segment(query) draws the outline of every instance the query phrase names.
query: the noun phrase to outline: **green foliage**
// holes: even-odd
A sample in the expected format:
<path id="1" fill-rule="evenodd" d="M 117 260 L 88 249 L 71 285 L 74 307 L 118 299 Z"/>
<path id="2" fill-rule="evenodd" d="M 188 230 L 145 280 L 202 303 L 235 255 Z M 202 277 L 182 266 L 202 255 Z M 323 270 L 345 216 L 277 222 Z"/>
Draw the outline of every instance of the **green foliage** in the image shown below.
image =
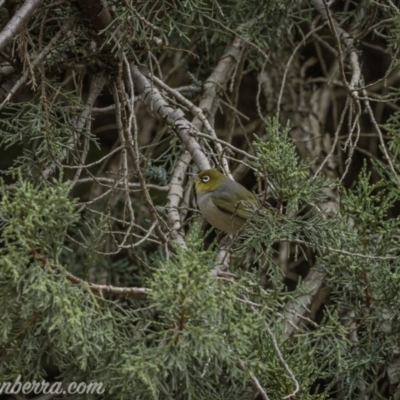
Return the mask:
<path id="1" fill-rule="evenodd" d="M 74 163 L 79 163 L 79 152 L 76 151 L 78 142 L 86 140 L 95 141 L 93 136 L 84 129 L 82 135 L 77 135 L 74 125 L 78 115 L 76 109 L 81 107 L 80 103 L 72 93 L 68 93 L 58 85 L 48 82 L 45 90 L 54 93 L 51 98 L 38 95 L 28 102 L 24 102 L 10 105 L 3 111 L 3 117 L 0 121 L 0 144 L 7 149 L 14 147 L 22 151 L 21 155 L 14 160 L 14 167 L 7 172 L 14 173 L 20 169 L 26 177 L 36 178 L 47 168 L 53 168 L 55 163 L 62 164 L 65 159 L 71 159 Z"/>
<path id="2" fill-rule="evenodd" d="M 253 386 L 249 370 L 256 374 L 271 394 L 282 396 L 292 389 L 292 382 L 282 369 L 265 328 L 265 317 L 262 309 L 255 313 L 246 302 L 244 294 L 257 286 L 247 282 L 231 283 L 217 280 L 208 273 L 214 262 L 214 252 L 202 250 L 203 240 L 199 228 L 193 228 L 186 251 L 177 247 L 167 260 L 161 261 L 152 276 L 147 278 L 148 285 L 152 290 L 147 306 L 141 307 L 131 301 L 129 310 L 93 295 L 86 286 L 72 284 L 57 261 L 50 262 L 50 255 L 58 252 L 42 243 L 50 240 L 48 235 L 61 239 L 67 225 L 76 221 L 72 203 L 65 198 L 66 186 L 58 184 L 36 191 L 32 185 L 21 185 L 13 196 L 4 194 L 2 205 L 4 210 L 2 215 L 4 244 L 0 273 L 0 287 L 2 322 L 0 332 L 0 346 L 4 362 L 0 364 L 0 370 L 4 380 L 14 380 L 20 373 L 24 380 L 42 379 L 50 369 L 55 369 L 57 376 L 67 380 L 88 379 L 102 382 L 110 399 L 117 394 L 119 399 L 130 399 L 132 393 L 143 399 L 166 398 L 185 399 L 190 398 L 247 399 Z M 19 226 L 23 214 L 36 228 L 26 237 L 19 233 Z M 31 197 L 44 208 L 34 206 L 28 215 L 20 201 Z M 298 375 L 313 381 L 309 371 L 302 370 Z M 9 268 L 15 270 L 14 279 L 10 280 Z M 43 226 L 45 213 L 49 223 Z M 53 208 L 47 213 L 50 201 Z M 11 217 L 10 212 L 17 214 L 16 218 Z M 304 393 L 304 399 L 313 398 Z M 62 216 L 63 224 L 58 218 Z"/>
<path id="3" fill-rule="evenodd" d="M 399 13 L 395 13 L 395 15 L 391 17 L 392 24 L 390 28 L 389 27 L 390 32 L 386 32 L 384 33 L 389 33 L 389 47 L 393 50 L 391 51 L 396 51 L 400 43 L 400 15 Z M 396 61 L 396 65 L 398 68 L 399 64 L 399 61 Z M 381 27 L 382 30 L 385 27 Z"/>
<path id="4" fill-rule="evenodd" d="M 270 120 L 265 141 L 257 137 L 254 143 L 257 158 L 251 162 L 257 176 L 268 183 L 267 191 L 260 197 L 265 198 L 276 204 L 275 208 L 265 204 L 254 215 L 239 242 L 236 249 L 238 255 L 243 255 L 251 266 L 255 259 L 260 268 L 269 266 L 275 287 L 283 287 L 282 272 L 276 262 L 275 258 L 280 250 L 277 244 L 284 243 L 288 246 L 288 255 L 293 247 L 297 253 L 301 252 L 306 259 L 310 248 L 320 254 L 326 253 L 328 248 L 342 248 L 345 243 L 352 243 L 354 235 L 348 228 L 344 219 L 338 214 L 329 216 L 324 209 L 317 206 L 325 200 L 328 191 L 334 189 L 337 184 L 321 177 L 309 179 L 309 173 L 312 162 L 305 160 L 300 160 L 296 152 L 295 146 L 288 136 L 289 129 L 288 125 L 281 133 L 279 122 L 275 118 Z"/>
<path id="5" fill-rule="evenodd" d="M 277 118 L 271 118 L 267 130 L 267 138 L 265 141 L 257 137 L 255 139 L 254 145 L 257 158 L 251 164 L 256 171 L 256 176 L 266 180 L 268 183 L 268 196 L 271 196 L 273 200 L 278 201 L 278 208 L 284 203 L 289 214 L 298 212 L 305 204 L 312 205 L 325 200 L 326 196 L 325 190 L 334 188 L 334 182 L 327 180 L 320 176 L 310 180 L 309 175 L 312 162 L 308 160 L 300 160 L 296 148 L 293 143 L 289 138 L 290 127 L 289 123 L 282 131 L 279 122 Z"/>
<path id="6" fill-rule="evenodd" d="M 76 221 L 78 217 L 75 211 L 74 202 L 68 198 L 68 183 L 62 183 L 55 181 L 53 185 L 46 182 L 40 187 L 36 187 L 20 178 L 15 192 L 10 192 L 2 189 L 2 197 L 0 203 L 0 221 L 2 232 L 0 243 L 2 247 L 0 251 L 3 255 L 1 262 L 11 265 L 13 260 L 8 258 L 13 248 L 16 253 L 23 252 L 29 254 L 39 253 L 49 255 L 53 260 L 57 258 L 64 245 L 66 230 Z"/>
<path id="7" fill-rule="evenodd" d="M 388 119 L 384 125 L 383 124 L 383 129 L 387 132 L 390 138 L 388 145 L 389 150 L 391 151 L 391 155 L 397 162 L 394 163 L 394 167 L 399 174 L 400 172 L 399 162 L 400 160 L 400 112 L 394 112 Z M 397 101 L 400 95 L 400 91 L 396 88 L 397 89 L 392 89 L 389 96 L 393 101 Z M 386 177 L 395 182 L 396 182 L 395 176 L 391 174 Z M 378 168 L 383 173 L 383 169 L 378 167 Z"/>
<path id="8" fill-rule="evenodd" d="M 172 42 L 175 48 L 185 48 L 189 42 L 196 43 L 196 49 L 195 53 L 199 67 L 203 74 L 205 66 L 215 62 L 225 47 L 228 38 L 232 38 L 236 34 L 253 45 L 249 47 L 247 58 L 254 66 L 259 64 L 260 52 L 264 57 L 268 49 L 280 47 L 294 34 L 294 21 L 290 17 L 292 10 L 292 2 L 287 0 L 245 1 L 247 0 L 216 2 L 208 0 L 182 1 L 173 0 L 169 1 L 159 0 L 154 2 L 137 6 L 133 5 L 128 8 L 118 1 L 111 2 L 116 9 L 118 17 L 113 22 L 104 32 L 110 39 L 117 26 L 123 32 L 134 32 L 134 35 L 125 35 L 121 40 L 121 45 L 116 54 L 131 49 L 133 54 L 137 53 L 137 49 L 151 49 L 156 53 L 158 46 L 160 52 L 170 51 Z M 188 61 L 192 62 L 193 55 L 192 51 L 184 55 L 188 57 Z M 155 67 L 149 57 L 148 61 L 151 71 Z M 249 25 L 249 17 L 253 22 Z"/>
<path id="9" fill-rule="evenodd" d="M 326 280 L 332 291 L 331 298 L 333 303 L 329 308 L 338 328 L 342 330 L 341 336 L 335 333 L 335 339 L 323 343 L 324 353 L 318 357 L 325 363 L 321 374 L 331 381 L 332 388 L 342 380 L 350 383 L 341 389 L 345 398 L 350 398 L 357 388 L 364 387 L 374 394 L 374 398 L 385 398 L 376 392 L 376 373 L 384 367 L 387 355 L 397 351 L 396 344 L 400 339 L 400 321 L 398 317 L 398 310 L 400 306 L 400 268 L 395 256 L 399 245 L 400 218 L 386 218 L 389 212 L 397 200 L 396 192 L 383 180 L 371 185 L 371 175 L 364 166 L 356 186 L 353 190 L 342 191 L 342 212 L 357 235 L 357 240 L 343 244 L 343 249 L 348 251 L 347 255 L 332 253 L 319 259 L 319 265 L 327 275 Z M 315 349 L 323 349 L 319 339 Z M 335 354 L 335 358 L 326 356 L 325 352 Z"/>
<path id="10" fill-rule="evenodd" d="M 66 231 L 77 219 L 74 203 L 68 197 L 68 184 L 55 181 L 53 184 L 45 183 L 38 188 L 27 182 L 20 180 L 14 192 L 3 191 L 0 206 L 1 235 L 0 262 L 0 286 L 1 306 L 3 322 L 0 335 L 3 359 L 8 361 L 1 364 L 2 377 L 15 377 L 16 370 L 27 378 L 38 378 L 44 375 L 44 362 L 60 362 L 59 367 L 70 363 L 82 369 L 86 369 L 91 357 L 90 350 L 86 351 L 90 337 L 84 334 L 86 326 L 90 326 L 98 315 L 88 305 L 91 301 L 91 296 L 81 298 L 82 288 L 66 283 L 65 275 L 60 269 L 58 275 L 49 266 L 51 261 L 56 262 L 59 254 L 64 245 Z M 20 347 L 20 340 L 27 341 L 28 346 Z M 45 359 L 43 353 L 38 349 L 47 349 Z"/>
<path id="11" fill-rule="evenodd" d="M 314 206 L 313 198 L 323 199 L 327 189 L 331 188 L 333 183 L 307 179 L 310 163 L 298 160 L 294 147 L 285 133 L 280 135 L 277 123 L 273 121 L 269 128 L 266 143 L 257 138 L 255 145 L 258 158 L 253 165 L 258 176 L 268 176 L 271 198 L 275 201 L 280 199 L 292 207 L 283 208 L 287 214 L 283 214 L 270 207 L 261 209 L 253 218 L 237 247 L 237 251 L 251 267 L 256 260 L 260 271 L 265 271 L 268 265 L 268 276 L 275 291 L 276 305 L 285 302 L 282 291 L 285 287 L 282 282 L 283 274 L 275 258 L 282 252 L 282 241 L 298 249 L 296 243 L 302 242 L 302 256 L 309 258 L 311 250 L 316 251 L 317 258 L 316 267 L 323 273 L 330 292 L 331 303 L 324 308 L 324 318 L 316 329 L 298 337 L 297 346 L 301 347 L 301 354 L 311 354 L 308 367 L 319 372 L 319 377 L 328 381 L 327 390 L 334 392 L 340 385 L 342 398 L 350 398 L 361 388 L 377 398 L 385 398 L 377 392 L 376 374 L 385 368 L 387 356 L 396 352 L 400 329 L 398 314 L 400 303 L 400 271 L 397 257 L 400 237 L 400 218 L 388 218 L 398 199 L 398 188 L 387 178 L 371 184 L 371 174 L 364 165 L 356 185 L 352 190 L 341 189 L 341 202 L 340 215 L 328 215 Z M 293 302 L 302 297 L 301 286 L 297 286 L 295 290 L 286 294 Z M 391 171 L 382 167 L 378 169 L 385 178 Z M 289 246 L 286 250 L 288 258 L 293 251 Z M 297 357 L 295 349 L 287 358 Z M 237 264 L 243 270 L 243 265 Z"/>
<path id="12" fill-rule="evenodd" d="M 366 162 L 361 171 L 348 169 L 355 178 L 353 185 L 310 175 L 314 160 L 300 160 L 288 125 L 282 129 L 276 117 L 269 121 L 265 136 L 254 138 L 254 160 L 237 160 L 249 164 L 263 191 L 259 195 L 261 206 L 248 223 L 242 235 L 227 244 L 231 251 L 230 269 L 215 277 L 217 249 L 194 222 L 191 181 L 184 179 L 178 207 L 187 249 L 174 243 L 166 188 L 174 170 L 184 152 L 173 123 L 150 118 L 142 105 L 147 101 L 134 81 L 135 113 L 129 114 L 132 105 L 125 102 L 132 92 L 126 63 L 144 64 L 174 89 L 189 82 L 200 90 L 211 69 L 227 78 L 216 90 L 221 101 L 202 111 L 213 125 L 245 152 L 250 141 L 231 121 L 248 133 L 276 108 L 276 82 L 281 82 L 284 64 L 287 72 L 280 108 L 282 121 L 298 105 L 296 127 L 309 124 L 313 113 L 330 115 L 324 122 L 337 124 L 344 89 L 328 91 L 334 105 L 324 110 L 307 109 L 307 98 L 316 95 L 334 68 L 333 38 L 328 38 L 328 24 L 322 31 L 315 7 L 294 8 L 292 0 L 202 0 L 108 1 L 113 23 L 101 32 L 96 32 L 76 3 L 46 0 L 11 44 L 3 48 L 2 89 L 6 91 L 14 82 L 5 70 L 25 79 L 25 89 L 1 110 L 0 141 L 7 162 L 1 172 L 13 184 L 0 189 L 0 375 L 3 381 L 43 379 L 50 381 L 102 382 L 106 391 L 102 399 L 248 399 L 257 397 L 256 381 L 264 388 L 270 399 L 286 398 L 299 385 L 298 400 L 386 398 L 377 381 L 389 374 L 389 367 L 399 372 L 400 315 L 399 216 L 400 114 L 392 111 L 383 128 L 392 166 L 376 151 L 377 162 Z M 400 20 L 391 3 L 347 1 L 342 13 L 339 2 L 331 2 L 331 16 L 338 28 L 349 30 L 356 50 L 361 42 L 364 55 L 384 42 L 385 53 L 398 51 L 400 40 Z M 97 98 L 89 121 L 81 114 L 95 73 L 105 71 L 110 79 Z M 192 132 L 190 142 L 198 141 L 209 160 L 221 160 L 211 140 L 200 139 Z M 302 302 L 316 292 L 308 279 L 315 271 L 321 275 L 321 298 Z M 194 112 L 165 90 L 165 100 L 190 115 Z M 348 107 L 348 127 L 369 126 L 354 118 L 356 107 Z M 388 97 L 370 97 L 398 105 L 399 90 L 391 88 Z M 242 40 L 238 54 L 226 54 L 226 47 L 236 37 Z M 345 77 L 358 75 L 347 69 L 349 51 L 342 40 Z M 336 213 L 325 203 L 340 192 L 340 208 Z M 139 171 L 148 187 L 153 210 L 138 183 Z M 126 83 L 117 108 L 113 84 Z M 135 287 L 150 289 L 145 297 L 134 297 L 128 289 Z M 69 21 L 71 25 L 53 47 L 50 42 Z M 189 91 L 194 104 L 209 92 Z M 122 130 L 135 136 L 133 143 L 122 143 Z M 291 44 L 311 30 L 304 47 Z M 221 72 L 234 57 L 233 73 Z M 368 96 L 379 87 L 365 81 Z M 51 51 L 39 62 L 42 49 L 50 44 Z M 329 82 L 334 88 L 340 76 L 339 69 Z M 138 167 L 128 150 L 139 153 Z M 218 60 L 223 60 L 224 68 L 214 69 Z M 352 153 L 354 165 L 360 140 Z M 233 128 L 228 136 L 222 127 Z M 308 315 L 302 311 L 313 303 Z M 394 387 L 400 380 L 387 380 Z M 389 68 L 386 77 L 395 80 Z M 158 112 L 158 102 L 150 112 Z M 385 117 L 389 107 L 380 110 Z"/>
<path id="13" fill-rule="evenodd" d="M 265 329 L 264 312 L 254 312 L 245 301 L 241 302 L 236 299 L 245 299 L 245 293 L 251 291 L 253 283 L 244 281 L 237 283 L 228 283 L 212 278 L 209 272 L 214 262 L 214 252 L 203 251 L 203 239 L 199 228 L 195 226 L 187 240 L 188 250 L 176 247 L 176 251 L 167 262 L 162 262 L 157 270 L 150 278 L 149 285 L 152 289 L 151 300 L 158 314 L 156 321 L 152 326 L 153 349 L 147 349 L 143 356 L 147 360 L 153 353 L 153 363 L 148 371 L 143 365 L 136 372 L 144 382 L 152 382 L 154 386 L 159 385 L 154 394 L 179 399 L 189 398 L 244 399 L 249 395 L 249 389 L 252 385 L 247 368 L 255 372 L 267 387 L 268 392 L 277 396 L 282 396 L 291 390 L 291 382 L 282 369 Z M 156 376 L 162 372 L 163 377 L 161 381 Z M 144 391 L 140 398 L 149 398 Z M 307 370 L 303 378 L 310 377 Z"/>
<path id="14" fill-rule="evenodd" d="M 156 180 L 154 181 L 158 184 L 164 185 L 167 184 L 168 180 L 167 178 L 167 174 L 166 170 L 162 167 L 161 166 L 149 165 L 146 171 L 146 176 L 152 180 Z"/>

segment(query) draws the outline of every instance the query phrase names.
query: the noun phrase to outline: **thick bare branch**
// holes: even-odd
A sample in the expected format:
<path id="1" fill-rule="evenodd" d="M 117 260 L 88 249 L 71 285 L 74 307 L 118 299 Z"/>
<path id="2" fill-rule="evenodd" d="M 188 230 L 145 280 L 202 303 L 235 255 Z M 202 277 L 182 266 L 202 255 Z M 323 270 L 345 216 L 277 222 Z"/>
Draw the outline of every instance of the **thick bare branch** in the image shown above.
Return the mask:
<path id="1" fill-rule="evenodd" d="M 21 32 L 21 31 L 27 23 L 30 18 L 43 2 L 43 0 L 26 0 L 24 4 L 22 5 L 0 33 L 0 51 L 3 50 L 6 45 L 15 38 L 17 34 Z"/>
<path id="2" fill-rule="evenodd" d="M 301 318 L 298 316 L 303 316 L 309 312 L 312 303 L 324 284 L 325 273 L 321 271 L 315 266 L 309 273 L 302 283 L 302 290 L 308 293 L 300 297 L 295 301 L 289 302 L 286 306 L 287 311 L 285 313 L 286 325 L 286 329 L 284 333 L 284 338 L 288 338 L 292 336 L 296 333 L 296 329 L 301 323 Z"/>
<path id="3" fill-rule="evenodd" d="M 188 120 L 184 116 L 184 112 L 180 109 L 175 109 L 167 102 L 159 91 L 141 72 L 135 65 L 131 64 L 131 72 L 136 89 L 143 95 L 143 100 L 146 105 L 149 112 L 159 115 L 166 123 L 171 124 L 183 144 L 191 155 L 198 168 L 202 170 L 210 168 L 210 164 L 203 150 L 196 139 L 196 131 Z"/>

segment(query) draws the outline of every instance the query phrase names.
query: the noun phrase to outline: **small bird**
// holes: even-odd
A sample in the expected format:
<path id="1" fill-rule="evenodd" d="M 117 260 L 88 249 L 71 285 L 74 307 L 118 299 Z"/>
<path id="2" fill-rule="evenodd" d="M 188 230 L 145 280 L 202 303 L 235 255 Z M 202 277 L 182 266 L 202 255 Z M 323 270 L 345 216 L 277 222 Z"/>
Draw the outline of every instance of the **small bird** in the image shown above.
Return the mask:
<path id="1" fill-rule="evenodd" d="M 214 227 L 222 231 L 232 234 L 236 234 L 243 226 L 253 213 L 251 209 L 256 207 L 258 202 L 256 197 L 242 185 L 228 178 L 218 171 L 214 169 L 209 169 L 199 173 L 198 175 L 194 175 L 195 179 L 195 188 L 197 196 L 197 202 L 203 217 Z"/>

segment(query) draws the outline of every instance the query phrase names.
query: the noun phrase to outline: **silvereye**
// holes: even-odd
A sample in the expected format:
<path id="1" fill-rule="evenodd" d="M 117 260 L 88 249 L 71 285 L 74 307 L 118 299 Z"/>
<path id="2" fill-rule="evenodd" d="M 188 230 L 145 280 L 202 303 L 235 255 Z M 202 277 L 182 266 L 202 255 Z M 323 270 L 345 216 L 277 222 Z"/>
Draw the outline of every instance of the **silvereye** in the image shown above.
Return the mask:
<path id="1" fill-rule="evenodd" d="M 211 225 L 220 230 L 232 234 L 236 234 L 251 216 L 257 204 L 257 199 L 253 194 L 240 184 L 228 178 L 218 171 L 214 169 L 208 169 L 195 176 L 195 188 L 197 196 L 197 202 L 202 215 Z"/>

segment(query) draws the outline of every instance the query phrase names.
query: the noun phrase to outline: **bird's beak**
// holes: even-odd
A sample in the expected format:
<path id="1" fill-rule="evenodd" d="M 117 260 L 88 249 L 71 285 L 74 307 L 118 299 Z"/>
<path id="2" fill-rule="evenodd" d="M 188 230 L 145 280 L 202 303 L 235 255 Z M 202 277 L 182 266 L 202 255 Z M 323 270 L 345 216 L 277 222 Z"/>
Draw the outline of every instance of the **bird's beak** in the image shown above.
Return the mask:
<path id="1" fill-rule="evenodd" d="M 197 174 L 193 173 L 186 173 L 186 175 L 192 176 L 194 180 L 199 181 L 200 179 Z"/>

